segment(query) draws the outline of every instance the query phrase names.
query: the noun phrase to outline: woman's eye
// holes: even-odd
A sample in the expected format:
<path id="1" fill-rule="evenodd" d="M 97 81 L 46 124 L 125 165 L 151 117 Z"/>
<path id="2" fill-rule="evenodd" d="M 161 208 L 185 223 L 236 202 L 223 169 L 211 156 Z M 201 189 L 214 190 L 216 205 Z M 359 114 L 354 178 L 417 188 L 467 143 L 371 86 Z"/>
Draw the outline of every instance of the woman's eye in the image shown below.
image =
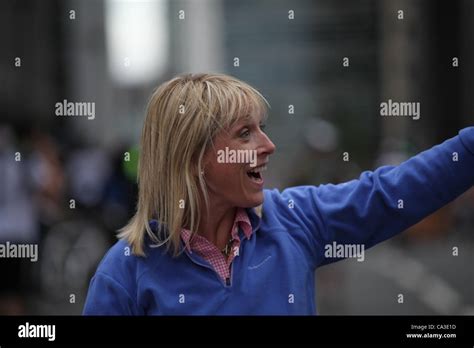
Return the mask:
<path id="1" fill-rule="evenodd" d="M 248 129 L 246 129 L 239 135 L 242 137 L 247 137 L 251 134 L 250 133 Z"/>

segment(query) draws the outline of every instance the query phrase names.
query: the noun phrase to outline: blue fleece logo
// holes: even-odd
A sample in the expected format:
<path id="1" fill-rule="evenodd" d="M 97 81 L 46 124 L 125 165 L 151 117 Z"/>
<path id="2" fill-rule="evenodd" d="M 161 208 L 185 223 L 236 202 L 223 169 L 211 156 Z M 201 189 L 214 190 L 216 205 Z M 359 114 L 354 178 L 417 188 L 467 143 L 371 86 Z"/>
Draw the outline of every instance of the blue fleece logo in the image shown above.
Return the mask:
<path id="1" fill-rule="evenodd" d="M 268 255 L 265 259 L 256 265 L 250 266 L 248 266 L 248 268 L 249 270 L 253 270 L 259 268 L 269 260 L 272 256 L 270 255 Z"/>

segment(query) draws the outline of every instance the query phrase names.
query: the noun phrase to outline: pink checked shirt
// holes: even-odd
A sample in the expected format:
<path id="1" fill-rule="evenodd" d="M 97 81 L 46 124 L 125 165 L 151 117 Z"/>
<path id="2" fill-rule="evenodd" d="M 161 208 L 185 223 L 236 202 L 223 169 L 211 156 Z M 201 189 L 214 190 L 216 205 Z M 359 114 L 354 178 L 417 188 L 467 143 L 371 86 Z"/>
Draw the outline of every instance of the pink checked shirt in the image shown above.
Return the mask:
<path id="1" fill-rule="evenodd" d="M 247 212 L 242 208 L 238 208 L 236 214 L 233 226 L 231 232 L 233 240 L 230 252 L 227 258 L 216 246 L 203 237 L 196 234 L 190 241 L 191 231 L 186 229 L 182 229 L 181 237 L 184 242 L 187 249 L 190 253 L 195 252 L 211 264 L 214 269 L 224 281 L 228 281 L 230 278 L 230 266 L 234 258 L 239 255 L 240 244 L 241 242 L 238 233 L 238 227 L 241 227 L 247 239 L 249 239 L 252 233 L 252 227 Z"/>

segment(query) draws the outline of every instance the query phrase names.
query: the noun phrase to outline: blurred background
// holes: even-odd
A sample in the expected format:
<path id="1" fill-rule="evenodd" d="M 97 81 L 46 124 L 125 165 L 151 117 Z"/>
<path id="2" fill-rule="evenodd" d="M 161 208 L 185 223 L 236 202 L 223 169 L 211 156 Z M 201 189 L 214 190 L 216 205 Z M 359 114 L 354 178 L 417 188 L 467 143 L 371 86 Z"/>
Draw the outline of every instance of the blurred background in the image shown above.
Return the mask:
<path id="1" fill-rule="evenodd" d="M 474 124 L 474 65 L 474 1 L 392 0 L 213 0 L 99 1 L 59 0 L 7 0 L 0 4 L 0 243 L 39 243 L 39 261 L 0 259 L 0 314 L 81 314 L 89 280 L 107 249 L 115 242 L 115 233 L 133 214 L 136 197 L 137 147 L 147 101 L 154 87 L 182 72 L 223 72 L 237 77 L 258 88 L 271 104 L 267 130 L 277 147 L 267 174 L 267 187 L 283 188 L 294 185 L 343 182 L 358 177 L 361 172 L 385 164 L 395 164 L 456 134 L 462 128 Z M 346 260 L 317 270 L 317 301 L 319 314 L 474 314 L 474 193 L 472 189 L 457 200 L 394 239 L 366 252 L 366 261 Z M 421 118 L 380 117 L 380 103 L 388 100 L 421 102 Z M 55 116 L 55 104 L 65 101 L 95 103 L 95 118 Z M 343 152 L 349 152 L 349 161 L 343 161 Z M 459 256 L 453 256 L 453 247 L 458 247 Z"/>

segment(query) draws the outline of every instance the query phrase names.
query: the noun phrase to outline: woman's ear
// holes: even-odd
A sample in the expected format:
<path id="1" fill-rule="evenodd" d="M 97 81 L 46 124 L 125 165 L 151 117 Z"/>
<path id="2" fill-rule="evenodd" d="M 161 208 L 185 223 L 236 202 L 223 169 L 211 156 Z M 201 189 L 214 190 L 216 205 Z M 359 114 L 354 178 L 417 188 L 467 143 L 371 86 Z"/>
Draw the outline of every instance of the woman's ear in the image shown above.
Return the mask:
<path id="1" fill-rule="evenodd" d="M 196 164 L 194 165 L 193 166 L 191 170 L 193 176 L 198 176 L 199 174 L 198 165 Z"/>
<path id="2" fill-rule="evenodd" d="M 203 163 L 201 164 L 201 168 L 199 171 L 199 165 L 196 163 L 192 168 L 192 172 L 193 176 L 200 176 L 198 175 L 204 176 L 205 172 L 205 167 Z"/>
<path id="3" fill-rule="evenodd" d="M 200 171 L 197 162 L 194 169 L 195 171 L 195 175 L 199 175 L 204 176 L 206 173 L 206 168 L 208 168 L 208 164 L 212 161 L 212 156 L 213 156 L 212 152 L 212 148 L 208 148 L 204 153 L 204 154 L 201 161 Z"/>

